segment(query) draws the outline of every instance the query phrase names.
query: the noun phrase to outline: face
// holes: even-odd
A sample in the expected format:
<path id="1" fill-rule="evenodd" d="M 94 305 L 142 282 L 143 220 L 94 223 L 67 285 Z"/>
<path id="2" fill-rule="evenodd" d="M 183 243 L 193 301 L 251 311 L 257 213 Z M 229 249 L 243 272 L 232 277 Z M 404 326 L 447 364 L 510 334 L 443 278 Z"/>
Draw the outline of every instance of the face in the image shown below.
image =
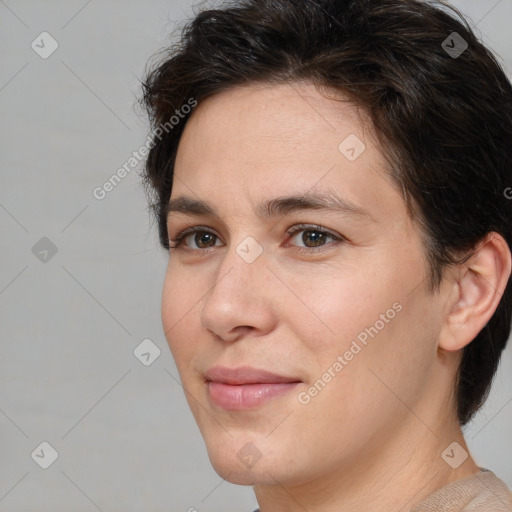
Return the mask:
<path id="1" fill-rule="evenodd" d="M 439 304 L 427 293 L 425 257 L 419 230 L 407 215 L 405 203 L 385 171 L 385 159 L 354 106 L 322 96 L 311 84 L 246 86 L 225 91 L 201 103 L 188 122 L 178 149 L 168 222 L 171 247 L 162 300 L 163 325 L 191 410 L 204 438 L 212 465 L 223 478 L 238 484 L 296 485 L 370 463 L 387 440 L 411 421 L 411 413 L 404 403 L 419 407 L 433 397 L 432 373 L 439 330 Z"/>

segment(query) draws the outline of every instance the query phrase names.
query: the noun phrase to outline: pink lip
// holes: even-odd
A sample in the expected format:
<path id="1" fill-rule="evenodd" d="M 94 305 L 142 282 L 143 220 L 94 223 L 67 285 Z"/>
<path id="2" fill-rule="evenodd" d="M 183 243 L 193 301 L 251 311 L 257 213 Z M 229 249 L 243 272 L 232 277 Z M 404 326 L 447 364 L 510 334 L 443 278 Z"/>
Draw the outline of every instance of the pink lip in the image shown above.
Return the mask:
<path id="1" fill-rule="evenodd" d="M 215 366 L 205 373 L 210 399 L 217 405 L 227 410 L 242 410 L 256 407 L 273 398 L 289 392 L 301 381 L 296 378 L 277 375 L 264 370 L 260 370 L 246 366 L 232 369 L 225 367 Z"/>

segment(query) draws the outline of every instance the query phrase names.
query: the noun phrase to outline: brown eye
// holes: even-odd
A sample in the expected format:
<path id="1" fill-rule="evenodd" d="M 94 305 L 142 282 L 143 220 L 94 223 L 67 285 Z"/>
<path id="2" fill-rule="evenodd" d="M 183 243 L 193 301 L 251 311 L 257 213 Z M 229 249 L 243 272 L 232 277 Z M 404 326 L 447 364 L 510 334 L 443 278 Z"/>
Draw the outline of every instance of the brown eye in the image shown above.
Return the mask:
<path id="1" fill-rule="evenodd" d="M 302 251 L 321 249 L 325 246 L 331 245 L 332 243 L 344 241 L 345 239 L 340 235 L 328 231 L 320 226 L 308 225 L 297 225 L 286 232 L 291 236 L 292 244 Z"/>
<path id="2" fill-rule="evenodd" d="M 176 238 L 170 240 L 170 250 L 174 249 L 178 249 L 184 246 L 184 248 L 194 250 L 202 250 L 211 248 L 221 244 L 218 236 L 211 232 L 198 226 L 199 227 L 189 228 L 178 234 Z"/>
<path id="3" fill-rule="evenodd" d="M 302 240 L 307 247 L 316 247 L 321 246 L 325 244 L 326 237 L 326 233 L 315 230 L 304 230 L 302 236 Z"/>
<path id="4" fill-rule="evenodd" d="M 215 242 L 216 236 L 211 233 L 207 232 L 197 232 L 193 233 L 194 237 L 194 241 L 198 248 L 206 248 L 215 246 Z"/>

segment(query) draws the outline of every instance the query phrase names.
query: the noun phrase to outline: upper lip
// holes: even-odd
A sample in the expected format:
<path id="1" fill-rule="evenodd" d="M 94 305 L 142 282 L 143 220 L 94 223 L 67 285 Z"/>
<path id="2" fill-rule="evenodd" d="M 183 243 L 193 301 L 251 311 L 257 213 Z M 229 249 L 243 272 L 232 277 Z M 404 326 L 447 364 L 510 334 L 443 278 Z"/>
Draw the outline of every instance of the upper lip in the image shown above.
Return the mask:
<path id="1" fill-rule="evenodd" d="M 235 368 L 231 368 L 220 366 L 215 366 L 205 372 L 205 377 L 207 381 L 218 382 L 233 385 L 265 383 L 279 383 L 300 382 L 300 379 L 275 374 L 271 372 L 247 366 L 243 366 Z"/>

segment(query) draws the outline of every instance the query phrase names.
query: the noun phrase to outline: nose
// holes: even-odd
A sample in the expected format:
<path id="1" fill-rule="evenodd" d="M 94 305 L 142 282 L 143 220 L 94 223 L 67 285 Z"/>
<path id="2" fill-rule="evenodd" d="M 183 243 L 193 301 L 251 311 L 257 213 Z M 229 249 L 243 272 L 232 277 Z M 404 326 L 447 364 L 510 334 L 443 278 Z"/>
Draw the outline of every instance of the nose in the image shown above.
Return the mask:
<path id="1" fill-rule="evenodd" d="M 267 333 L 273 329 L 276 323 L 276 285 L 272 286 L 273 276 L 267 266 L 267 259 L 264 251 L 254 259 L 254 241 L 252 245 L 241 244 L 237 247 L 230 247 L 212 275 L 212 281 L 208 284 L 210 291 L 206 296 L 201 311 L 201 320 L 203 327 L 221 339 L 227 342 L 235 341 L 248 334 L 259 336 Z"/>

